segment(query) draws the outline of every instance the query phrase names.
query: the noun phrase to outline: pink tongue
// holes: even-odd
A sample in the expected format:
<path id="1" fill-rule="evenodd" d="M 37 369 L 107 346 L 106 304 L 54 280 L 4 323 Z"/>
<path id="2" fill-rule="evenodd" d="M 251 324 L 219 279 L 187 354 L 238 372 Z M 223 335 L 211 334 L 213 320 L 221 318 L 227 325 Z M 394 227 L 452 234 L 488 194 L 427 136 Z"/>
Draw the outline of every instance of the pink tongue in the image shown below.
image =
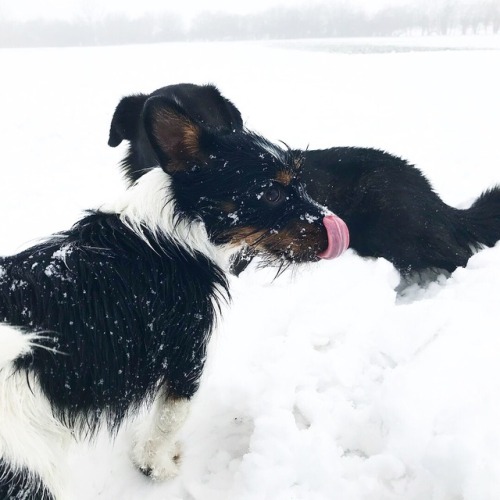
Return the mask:
<path id="1" fill-rule="evenodd" d="M 323 223 L 326 229 L 328 237 L 328 246 L 326 250 L 318 254 L 318 257 L 325 259 L 332 259 L 341 255 L 349 246 L 349 232 L 347 226 L 343 220 L 335 215 L 331 214 L 323 218 Z"/>

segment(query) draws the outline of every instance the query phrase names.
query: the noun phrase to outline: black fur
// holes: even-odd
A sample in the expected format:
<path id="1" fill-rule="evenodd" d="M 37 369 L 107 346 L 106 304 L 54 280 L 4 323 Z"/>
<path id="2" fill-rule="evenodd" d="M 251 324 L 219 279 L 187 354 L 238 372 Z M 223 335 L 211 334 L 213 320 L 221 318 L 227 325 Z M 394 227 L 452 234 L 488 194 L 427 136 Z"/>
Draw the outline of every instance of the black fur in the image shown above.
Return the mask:
<path id="1" fill-rule="evenodd" d="M 362 256 L 387 258 L 404 275 L 436 268 L 451 272 L 458 267 L 463 267 L 474 252 L 485 246 L 493 246 L 500 238 L 500 187 L 494 187 L 482 194 L 468 210 L 460 210 L 449 206 L 441 200 L 421 171 L 401 158 L 379 150 L 368 148 L 337 147 L 325 150 L 293 151 L 296 157 L 302 157 L 301 177 L 310 196 L 342 218 L 348 224 L 350 235 L 350 246 Z M 122 161 L 128 176 L 133 179 L 140 175 L 144 167 L 159 162 L 148 140 L 136 135 L 130 139 L 130 149 L 134 154 L 130 154 Z M 251 247 L 238 256 L 233 266 L 233 272 L 238 275 L 248 264 L 256 253 Z M 199 111 L 204 105 L 201 92 L 193 102 Z M 190 98 L 197 92 L 193 87 L 193 95 L 186 94 L 182 106 L 187 108 L 191 106 Z M 132 113 L 128 113 L 126 120 L 130 129 L 137 123 Z"/>
<path id="2" fill-rule="evenodd" d="M 25 468 L 20 469 L 14 469 L 6 462 L 0 458 L 0 499 L 5 500 L 55 500 L 51 493 L 46 489 L 40 479 Z"/>
<path id="3" fill-rule="evenodd" d="M 79 222 L 69 231 L 45 243 L 0 261 L 4 271 L 0 283 L 0 316 L 5 322 L 43 334 L 46 338 L 36 342 L 48 349 L 36 349 L 33 354 L 17 361 L 18 368 L 35 373 L 57 416 L 69 426 L 87 433 L 95 432 L 104 418 L 111 429 L 117 429 L 128 413 L 156 393 L 158 386 L 167 384 L 170 395 L 189 397 L 194 394 L 204 362 L 206 342 L 214 322 L 214 305 L 227 294 L 227 283 L 220 269 L 201 254 L 194 256 L 169 240 L 167 234 L 155 238 L 144 229 L 147 242 L 128 229 L 115 214 L 94 213 Z"/>
<path id="4" fill-rule="evenodd" d="M 180 215 L 191 221 L 202 219 L 213 243 L 219 245 L 226 245 L 251 240 L 252 247 L 263 252 L 271 260 L 285 260 L 289 262 L 315 261 L 319 252 L 327 245 L 326 234 L 322 223 L 324 208 L 317 205 L 305 192 L 303 184 L 299 179 L 301 156 L 291 151 L 279 148 L 260 136 L 246 130 L 222 131 L 196 125 L 180 105 L 166 97 L 151 97 L 147 102 L 143 111 L 144 127 L 159 163 L 166 166 L 173 179 L 172 192 Z M 167 124 L 167 128 L 177 133 L 158 134 L 155 123 Z M 275 204 L 267 199 L 270 191 L 278 191 L 278 200 Z M 305 213 L 314 218 L 314 223 L 304 223 Z M 286 185 L 280 181 L 280 173 L 291 179 Z M 196 140 L 196 147 L 193 151 L 192 140 Z"/>
<path id="5" fill-rule="evenodd" d="M 420 170 L 398 157 L 375 149 L 342 147 L 323 150 L 305 151 L 302 178 L 310 195 L 345 220 L 349 228 L 352 247 L 362 256 L 383 257 L 392 262 L 401 273 L 419 272 L 429 268 L 444 269 L 452 273 L 457 267 L 464 267 L 474 252 L 485 246 L 493 246 L 500 238 L 500 187 L 494 187 L 481 195 L 469 209 L 461 210 L 449 206 L 442 201 Z"/>
<path id="6" fill-rule="evenodd" d="M 122 98 L 115 110 L 110 127 L 108 145 L 115 148 L 124 140 L 130 141 L 127 155 L 123 160 L 121 166 L 128 179 L 133 182 L 139 178 L 144 172 L 158 164 L 156 156 L 153 151 L 143 125 L 142 113 L 144 105 L 150 97 L 161 96 L 171 99 L 181 107 L 186 115 L 192 120 L 208 128 L 212 128 L 221 133 L 229 133 L 242 130 L 243 124 L 240 112 L 229 100 L 222 96 L 216 87 L 212 85 L 206 85 L 200 86 L 186 83 L 167 86 L 156 90 L 149 95 L 143 94 L 132 95 Z"/>

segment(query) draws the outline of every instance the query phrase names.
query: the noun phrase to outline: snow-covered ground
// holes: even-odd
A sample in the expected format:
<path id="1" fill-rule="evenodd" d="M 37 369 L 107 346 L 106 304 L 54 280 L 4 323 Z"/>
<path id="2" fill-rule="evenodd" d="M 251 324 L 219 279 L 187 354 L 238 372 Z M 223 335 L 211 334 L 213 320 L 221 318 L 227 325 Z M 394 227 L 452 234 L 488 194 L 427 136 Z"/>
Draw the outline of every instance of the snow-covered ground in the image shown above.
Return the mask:
<path id="1" fill-rule="evenodd" d="M 182 433 L 183 459 L 180 477 L 170 483 L 153 484 L 134 469 L 128 458 L 129 433 L 126 428 L 113 445 L 103 436 L 92 446 L 76 445 L 71 461 L 75 500 L 109 499 L 134 500 L 498 500 L 500 495 L 500 250 L 499 246 L 474 255 L 467 267 L 423 287 L 413 285 L 398 293 L 399 276 L 387 261 L 358 258 L 351 250 L 336 260 L 310 265 L 273 282 L 273 272 L 251 269 L 232 281 L 234 301 L 212 343 L 209 362 L 189 420 Z M 109 201 L 124 188 L 116 165 L 124 152 L 106 147 L 108 127 L 115 105 L 122 96 L 178 82 L 215 83 L 241 110 L 248 126 L 275 140 L 283 140 L 291 146 L 316 148 L 340 145 L 379 147 L 409 159 L 424 171 L 447 203 L 466 207 L 485 188 L 500 181 L 500 39 L 390 40 L 372 50 L 341 50 L 338 42 L 315 44 L 256 43 L 178 44 L 98 48 L 0 50 L 0 132 L 2 157 L 0 191 L 0 253 L 11 253 L 42 236 L 69 226 L 85 210 Z M 433 50 L 398 50 L 402 47 Z"/>

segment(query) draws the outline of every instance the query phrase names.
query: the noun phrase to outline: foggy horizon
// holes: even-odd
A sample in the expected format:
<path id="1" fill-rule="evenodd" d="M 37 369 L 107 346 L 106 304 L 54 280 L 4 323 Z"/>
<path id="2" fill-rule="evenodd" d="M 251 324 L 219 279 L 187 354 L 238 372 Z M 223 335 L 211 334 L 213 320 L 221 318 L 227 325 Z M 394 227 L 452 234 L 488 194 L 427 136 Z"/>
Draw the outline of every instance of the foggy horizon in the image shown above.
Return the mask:
<path id="1" fill-rule="evenodd" d="M 82 18 L 93 18 L 96 22 L 110 15 L 122 15 L 131 20 L 150 15 L 161 14 L 176 14 L 184 21 L 188 23 L 198 15 L 208 13 L 216 13 L 249 15 L 256 14 L 275 9 L 284 9 L 295 8 L 305 10 L 311 7 L 341 7 L 370 14 L 386 8 L 409 7 L 428 10 L 433 8 L 438 3 L 450 3 L 449 0 L 384 0 L 318 0 L 314 1 L 298 0 L 253 0 L 249 2 L 235 2 L 231 0 L 212 0 L 209 5 L 202 0 L 185 0 L 178 4 L 167 3 L 163 0 L 143 0 L 139 3 L 134 0 L 108 0 L 104 3 L 97 0 L 46 0 L 42 3 L 37 0 L 18 0 L 14 3 L 7 0 L 0 0 L 0 19 L 11 21 L 53 20 L 75 21 Z M 474 0 L 460 0 L 451 3 L 475 3 Z"/>
<path id="2" fill-rule="evenodd" d="M 500 33 L 500 3 L 496 0 L 486 0 L 480 3 L 470 0 L 451 1 L 447 0 L 430 1 L 378 0 L 369 3 L 365 0 L 303 3 L 303 0 L 293 0 L 284 5 L 281 0 L 268 1 L 258 0 L 244 4 L 236 4 L 227 0 L 214 0 L 207 9 L 206 4 L 196 0 L 185 0 L 182 5 L 166 7 L 164 1 L 144 0 L 137 9 L 137 2 L 128 1 L 100 3 L 95 0 L 74 0 L 70 1 L 50 0 L 41 4 L 32 0 L 20 0 L 14 5 L 4 0 L 0 0 L 0 47 L 71 46 L 114 45 L 136 43 L 156 43 L 172 41 L 202 41 L 294 39 L 357 37 L 494 34 Z"/>

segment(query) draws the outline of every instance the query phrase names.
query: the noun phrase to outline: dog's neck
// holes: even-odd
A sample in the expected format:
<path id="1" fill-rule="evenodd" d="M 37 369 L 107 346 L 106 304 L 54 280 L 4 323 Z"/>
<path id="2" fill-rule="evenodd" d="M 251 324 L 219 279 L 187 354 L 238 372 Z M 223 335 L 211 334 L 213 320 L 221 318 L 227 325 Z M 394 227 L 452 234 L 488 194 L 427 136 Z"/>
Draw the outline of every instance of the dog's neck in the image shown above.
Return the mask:
<path id="1" fill-rule="evenodd" d="M 224 270 L 228 270 L 230 257 L 240 249 L 232 247 L 214 245 L 210 240 L 203 222 L 187 220 L 176 214 L 175 205 L 171 188 L 171 177 L 160 168 L 154 168 L 145 174 L 113 203 L 107 204 L 99 208 L 102 212 L 118 214 L 122 222 L 137 235 L 149 243 L 145 230 L 155 238 L 166 237 L 179 246 L 184 248 L 191 253 L 200 252 Z"/>

